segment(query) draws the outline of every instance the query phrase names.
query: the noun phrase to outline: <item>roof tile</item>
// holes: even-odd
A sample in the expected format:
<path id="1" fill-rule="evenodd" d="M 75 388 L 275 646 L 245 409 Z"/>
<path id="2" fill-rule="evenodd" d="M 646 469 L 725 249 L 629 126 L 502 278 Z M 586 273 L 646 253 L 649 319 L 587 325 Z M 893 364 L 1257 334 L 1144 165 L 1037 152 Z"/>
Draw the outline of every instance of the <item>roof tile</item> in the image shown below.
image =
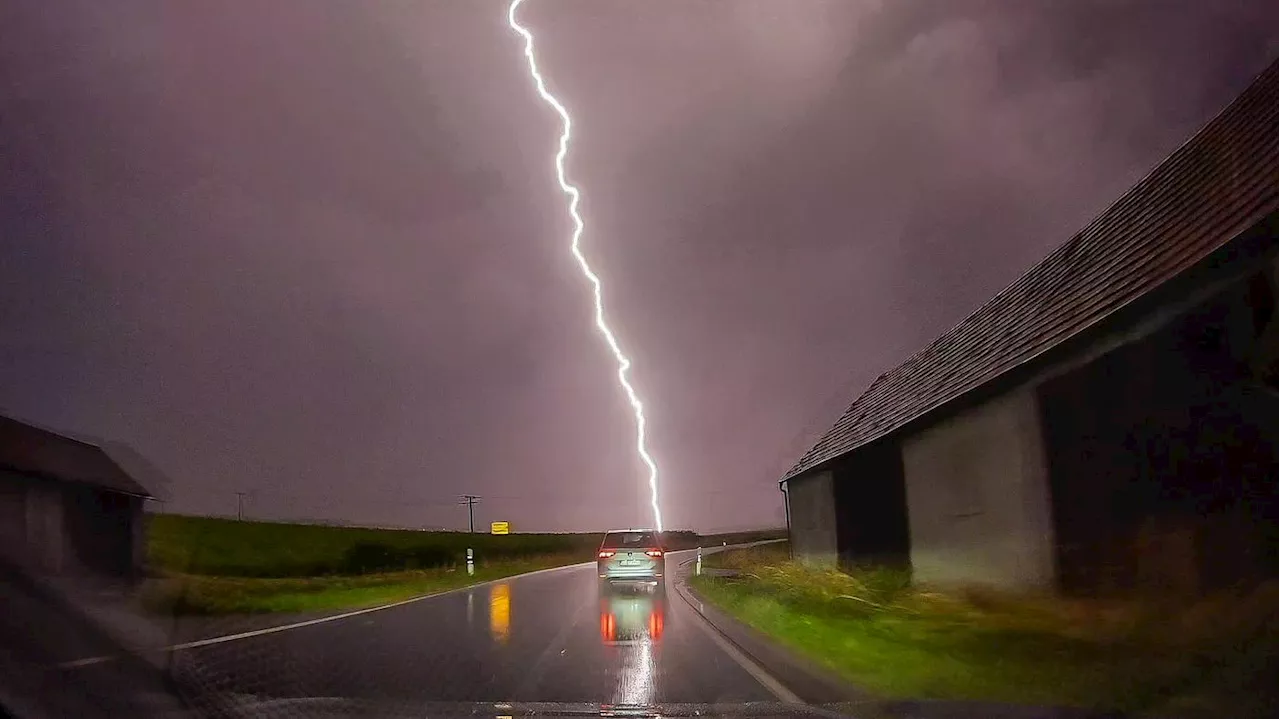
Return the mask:
<path id="1" fill-rule="evenodd" d="M 1185 271 L 1277 209 L 1277 65 L 1273 62 L 1235 101 L 1092 222 L 963 321 L 891 371 L 879 376 L 782 479 L 794 477 L 884 436 L 1048 351 Z"/>
<path id="2" fill-rule="evenodd" d="M 81 483 L 136 496 L 149 497 L 150 493 L 119 467 L 99 446 L 68 437 L 0 415 L 0 467 L 53 479 Z"/>

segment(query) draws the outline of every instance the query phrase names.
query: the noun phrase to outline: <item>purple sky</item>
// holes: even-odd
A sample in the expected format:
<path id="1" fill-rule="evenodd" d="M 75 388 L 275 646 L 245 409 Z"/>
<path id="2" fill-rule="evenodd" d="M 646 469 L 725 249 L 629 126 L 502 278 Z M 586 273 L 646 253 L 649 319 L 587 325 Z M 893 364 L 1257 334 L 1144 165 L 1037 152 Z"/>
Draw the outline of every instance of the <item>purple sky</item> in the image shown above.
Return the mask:
<path id="1" fill-rule="evenodd" d="M 228 514 L 242 489 L 253 517 L 341 519 L 361 523 L 465 527 L 458 493 L 482 494 L 477 520 L 509 519 L 517 529 L 591 529 L 649 521 L 629 410 L 614 382 L 614 363 L 590 325 L 589 291 L 567 254 L 568 220 L 550 166 L 559 122 L 535 95 L 502 2 L 294 0 L 254 3 L 28 0 L 0 11 L 0 410 L 56 428 L 130 444 L 170 477 L 168 510 Z M 569 173 L 584 190 L 585 248 L 605 281 L 612 322 L 635 363 L 632 377 L 647 402 L 667 526 L 711 530 L 782 523 L 776 478 L 874 377 L 962 318 L 1113 200 L 1247 84 L 1277 52 L 1275 2 L 737 0 L 733 2 L 528 0 L 521 19 L 537 33 L 542 70 L 577 122 Z"/>

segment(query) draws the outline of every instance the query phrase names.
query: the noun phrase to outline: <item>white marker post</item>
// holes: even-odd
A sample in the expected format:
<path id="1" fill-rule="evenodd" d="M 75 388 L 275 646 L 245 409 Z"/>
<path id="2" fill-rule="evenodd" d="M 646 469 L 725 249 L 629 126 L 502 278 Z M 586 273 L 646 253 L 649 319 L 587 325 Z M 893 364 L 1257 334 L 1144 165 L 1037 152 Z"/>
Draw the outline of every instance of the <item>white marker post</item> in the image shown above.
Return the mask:
<path id="1" fill-rule="evenodd" d="M 468 575 L 473 576 L 475 572 L 473 548 L 467 548 L 466 553 L 466 558 Z"/>

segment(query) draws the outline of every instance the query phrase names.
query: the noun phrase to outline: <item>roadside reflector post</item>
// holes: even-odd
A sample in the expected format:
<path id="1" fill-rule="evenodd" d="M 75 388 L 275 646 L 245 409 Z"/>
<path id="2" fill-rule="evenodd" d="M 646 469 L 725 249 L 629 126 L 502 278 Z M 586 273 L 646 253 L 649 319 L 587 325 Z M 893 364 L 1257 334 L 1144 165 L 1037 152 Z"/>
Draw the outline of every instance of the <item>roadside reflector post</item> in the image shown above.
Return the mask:
<path id="1" fill-rule="evenodd" d="M 695 575 L 701 575 L 702 563 L 702 553 L 700 545 L 697 549 L 696 560 Z"/>
<path id="2" fill-rule="evenodd" d="M 467 548 L 466 553 L 467 570 L 469 575 L 474 575 L 475 571 L 474 560 L 474 553 L 472 548 Z"/>

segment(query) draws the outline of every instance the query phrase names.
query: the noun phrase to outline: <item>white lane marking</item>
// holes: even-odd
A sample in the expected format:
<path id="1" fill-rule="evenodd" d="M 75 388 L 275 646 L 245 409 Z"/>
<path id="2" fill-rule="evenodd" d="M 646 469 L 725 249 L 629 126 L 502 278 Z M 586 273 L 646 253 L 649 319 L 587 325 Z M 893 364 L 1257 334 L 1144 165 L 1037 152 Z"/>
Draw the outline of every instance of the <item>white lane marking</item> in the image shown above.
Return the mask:
<path id="1" fill-rule="evenodd" d="M 705 616 L 701 607 L 695 605 L 695 601 L 688 593 L 681 577 L 677 582 L 677 591 L 697 616 L 698 626 L 705 631 L 715 644 L 779 700 L 784 703 L 804 704 L 800 697 L 788 689 L 762 666 L 725 637 Z M 767 540 L 744 546 L 755 546 L 784 540 Z M 717 551 L 736 547 L 725 547 L 713 548 Z M 685 561 L 680 566 L 686 566 L 691 561 Z M 715 552 L 704 552 L 704 556 Z"/>
<path id="2" fill-rule="evenodd" d="M 721 635 L 719 631 L 712 626 L 702 613 L 694 609 L 694 613 L 698 618 L 698 626 L 704 630 L 716 645 L 737 663 L 780 701 L 784 703 L 799 704 L 804 704 L 800 697 L 789 690 L 765 670 L 762 666 L 752 659 Z"/>
<path id="3" fill-rule="evenodd" d="M 214 637 L 146 650 L 141 650 L 145 653 L 174 651 L 195 648 L 265 635 L 334 621 L 384 610 L 458 592 L 470 590 L 495 583 L 594 565 L 595 561 L 554 567 L 491 580 L 479 583 L 419 596 L 387 604 L 304 621 L 233 634 Z M 62 663 L 56 666 L 61 669 L 80 668 L 110 661 L 116 656 L 100 656 L 80 659 Z"/>

